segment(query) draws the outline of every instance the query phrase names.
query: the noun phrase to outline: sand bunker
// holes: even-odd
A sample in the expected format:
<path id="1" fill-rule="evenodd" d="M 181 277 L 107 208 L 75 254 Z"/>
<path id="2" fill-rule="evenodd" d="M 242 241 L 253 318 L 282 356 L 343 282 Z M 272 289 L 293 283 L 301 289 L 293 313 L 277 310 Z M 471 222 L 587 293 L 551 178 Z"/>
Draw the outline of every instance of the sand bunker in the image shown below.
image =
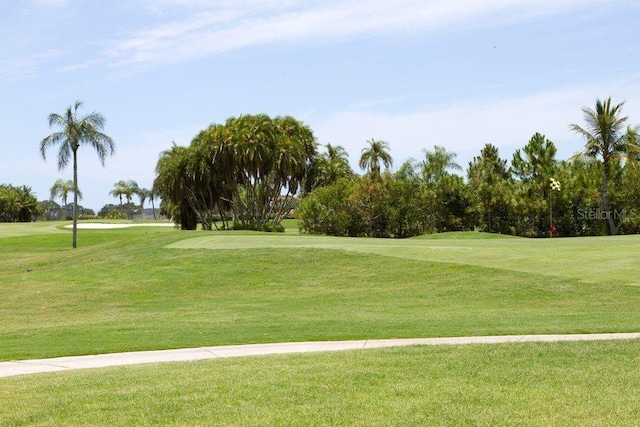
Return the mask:
<path id="1" fill-rule="evenodd" d="M 154 227 L 173 227 L 176 226 L 172 223 L 142 223 L 138 224 L 132 223 L 124 223 L 120 224 L 116 223 L 78 223 L 77 226 L 78 229 L 115 229 L 135 227 L 145 226 Z M 64 226 L 66 228 L 73 228 L 72 224 Z"/>

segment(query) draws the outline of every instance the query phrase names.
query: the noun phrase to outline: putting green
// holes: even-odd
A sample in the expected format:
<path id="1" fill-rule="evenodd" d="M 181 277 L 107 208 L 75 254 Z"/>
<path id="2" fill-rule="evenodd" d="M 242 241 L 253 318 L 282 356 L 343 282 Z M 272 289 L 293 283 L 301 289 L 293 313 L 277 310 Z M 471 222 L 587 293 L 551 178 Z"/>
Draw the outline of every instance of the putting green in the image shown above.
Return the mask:
<path id="1" fill-rule="evenodd" d="M 27 223 L 0 223 L 0 238 L 14 237 L 41 234 L 59 233 L 64 231 L 61 229 L 62 225 L 67 224 L 67 222 L 59 222 L 45 221 L 47 222 Z"/>
<path id="2" fill-rule="evenodd" d="M 450 238 L 443 234 L 434 239 L 424 238 L 398 240 L 393 239 L 351 238 L 281 234 L 256 235 L 246 234 L 216 233 L 211 235 L 187 239 L 167 246 L 176 249 L 207 249 L 212 250 L 266 248 L 315 248 L 372 254 L 417 260 L 472 265 L 507 270 L 580 279 L 589 282 L 640 285 L 640 235 L 623 236 L 541 239 L 507 238 L 503 239 L 463 238 L 457 233 L 452 233 Z"/>

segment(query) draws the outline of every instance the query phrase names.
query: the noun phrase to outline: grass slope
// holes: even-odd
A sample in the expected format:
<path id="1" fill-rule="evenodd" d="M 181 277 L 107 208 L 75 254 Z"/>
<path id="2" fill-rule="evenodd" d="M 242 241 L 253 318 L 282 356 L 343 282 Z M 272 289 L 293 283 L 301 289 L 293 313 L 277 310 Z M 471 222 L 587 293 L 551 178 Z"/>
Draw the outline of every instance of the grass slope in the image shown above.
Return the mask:
<path id="1" fill-rule="evenodd" d="M 80 230 L 78 250 L 70 250 L 70 232 L 50 232 L 0 238 L 0 264 L 4 267 L 0 284 L 0 360 L 9 360 L 111 352 L 261 342 L 376 338 L 549 333 L 621 332 L 640 331 L 640 289 L 636 285 L 638 237 L 587 239 L 557 239 L 552 242 L 520 239 L 417 239 L 403 240 L 349 239 L 281 234 L 180 232 L 171 228 L 147 227 L 118 230 Z"/>
<path id="2" fill-rule="evenodd" d="M 569 278 L 577 278 L 588 282 L 619 283 L 640 285 L 640 256 L 640 235 L 551 239 L 528 239 L 482 233 L 465 232 L 461 233 L 445 233 L 404 240 L 354 238 L 273 234 L 257 237 L 249 235 L 227 234 L 218 233 L 180 241 L 169 246 L 175 248 L 207 249 L 300 248 L 334 249 L 343 251 L 372 254 L 415 260 L 489 267 L 510 272 L 523 272 Z"/>
<path id="3" fill-rule="evenodd" d="M 211 425 L 257 426 L 276 425 L 335 426 L 458 425 L 605 425 L 636 426 L 640 415 L 640 340 L 622 342 L 484 345 L 452 347 L 416 347 L 335 353 L 276 356 L 116 368 L 94 371 L 80 371 L 4 379 L 0 388 L 0 424 L 16 426 L 111 425 Z"/>

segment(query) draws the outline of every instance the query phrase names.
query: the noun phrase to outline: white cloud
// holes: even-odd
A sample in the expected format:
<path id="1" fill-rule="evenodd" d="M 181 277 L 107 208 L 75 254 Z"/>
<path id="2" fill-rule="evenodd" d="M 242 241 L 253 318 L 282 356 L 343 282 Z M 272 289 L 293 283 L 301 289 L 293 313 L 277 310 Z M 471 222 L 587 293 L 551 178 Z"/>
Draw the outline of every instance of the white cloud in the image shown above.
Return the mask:
<path id="1" fill-rule="evenodd" d="M 596 0 L 505 0 L 385 0 L 373 2 L 369 0 L 331 1 L 259 1 L 255 0 L 233 1 L 165 0 L 152 3 L 156 10 L 181 6 L 182 13 L 187 5 L 189 15 L 181 19 L 132 32 L 129 37 L 112 41 L 104 55 L 109 65 L 152 64 L 189 60 L 239 48 L 277 43 L 354 37 L 365 34 L 377 34 L 412 31 L 465 30 L 475 27 L 496 25 L 581 9 L 602 4 Z"/>

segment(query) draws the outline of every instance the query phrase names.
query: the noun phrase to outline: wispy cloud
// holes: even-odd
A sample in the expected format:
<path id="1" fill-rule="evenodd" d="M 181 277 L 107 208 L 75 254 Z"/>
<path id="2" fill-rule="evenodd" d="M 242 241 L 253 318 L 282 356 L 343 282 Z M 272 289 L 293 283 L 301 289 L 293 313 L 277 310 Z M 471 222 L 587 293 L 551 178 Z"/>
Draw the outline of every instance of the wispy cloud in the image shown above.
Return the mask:
<path id="1" fill-rule="evenodd" d="M 166 64 L 210 56 L 218 53 L 247 47 L 268 45 L 285 42 L 296 43 L 350 38 L 371 34 L 384 34 L 420 31 L 463 30 L 518 21 L 570 11 L 576 8 L 584 8 L 601 3 L 597 0 L 488 0 L 481 1 L 463 0 L 389 0 L 385 1 L 353 0 L 264 1 L 248 0 L 210 2 L 198 0 L 161 0 L 152 4 L 156 11 L 187 10 L 187 16 L 151 27 L 134 31 L 122 38 L 110 41 L 101 58 L 109 66 Z"/>
<path id="2" fill-rule="evenodd" d="M 54 7 L 63 7 L 68 5 L 70 1 L 71 0 L 31 0 L 31 3 L 37 6 Z"/>
<path id="3" fill-rule="evenodd" d="M 9 81 L 22 80 L 34 76 L 42 66 L 43 64 L 66 55 L 66 52 L 62 50 L 52 49 L 37 53 L 31 56 L 14 59 L 10 60 L 0 61 L 0 80 Z"/>

